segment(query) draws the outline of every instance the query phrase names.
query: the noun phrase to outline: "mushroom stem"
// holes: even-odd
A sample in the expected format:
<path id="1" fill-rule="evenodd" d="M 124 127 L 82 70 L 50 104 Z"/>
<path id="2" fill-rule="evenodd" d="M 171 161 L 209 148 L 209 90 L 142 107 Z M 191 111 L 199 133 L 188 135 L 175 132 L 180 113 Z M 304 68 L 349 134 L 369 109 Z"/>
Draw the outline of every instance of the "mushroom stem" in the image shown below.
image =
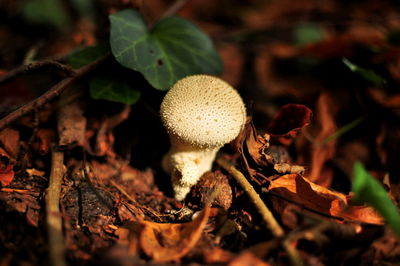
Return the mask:
<path id="1" fill-rule="evenodd" d="M 161 119 L 170 136 L 171 144 L 171 149 L 163 159 L 162 165 L 165 171 L 171 175 L 172 183 L 176 200 L 183 200 L 190 190 L 197 182 L 205 172 L 210 170 L 218 150 L 225 144 L 230 142 L 237 136 L 244 126 L 246 118 L 246 111 L 243 101 L 237 91 L 224 81 L 216 77 L 205 75 L 191 75 L 176 82 L 165 96 L 160 108 Z"/>
<path id="2" fill-rule="evenodd" d="M 163 157 L 162 166 L 165 171 L 171 175 L 172 185 L 174 190 L 175 198 L 180 201 L 183 200 L 190 191 L 191 187 L 196 184 L 204 173 L 211 170 L 212 164 L 220 147 L 214 148 L 202 149 L 198 147 L 186 144 L 180 143 L 172 138 L 171 139 L 172 145 L 170 151 Z"/>

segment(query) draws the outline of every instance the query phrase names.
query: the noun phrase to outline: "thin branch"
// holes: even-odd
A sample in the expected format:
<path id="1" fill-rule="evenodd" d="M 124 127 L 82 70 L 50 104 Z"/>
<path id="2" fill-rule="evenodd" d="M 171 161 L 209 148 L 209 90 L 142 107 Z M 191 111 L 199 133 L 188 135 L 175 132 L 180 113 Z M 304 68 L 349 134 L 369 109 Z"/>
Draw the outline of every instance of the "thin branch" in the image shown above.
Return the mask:
<path id="1" fill-rule="evenodd" d="M 171 16 L 177 13 L 188 1 L 189 0 L 176 0 L 161 16 L 158 20 Z"/>
<path id="2" fill-rule="evenodd" d="M 73 75 L 74 71 L 72 70 L 70 66 L 62 64 L 54 60 L 43 60 L 45 61 L 41 61 L 25 65 L 20 66 L 10 71 L 1 77 L 0 78 L 0 84 L 4 83 L 20 75 L 22 75 L 36 70 L 45 67 L 52 67 L 59 70 L 63 71 L 65 74 L 69 75 Z"/>
<path id="3" fill-rule="evenodd" d="M 125 189 L 114 181 L 110 179 L 110 183 L 124 195 L 129 200 L 133 203 L 135 204 L 141 209 L 152 215 L 158 219 L 159 221 L 163 221 L 162 220 L 157 213 L 150 208 L 142 205 L 137 202 L 136 199 L 127 193 Z"/>
<path id="4" fill-rule="evenodd" d="M 17 119 L 33 110 L 42 106 L 54 98 L 60 95 L 63 91 L 76 82 L 89 73 L 110 56 L 111 55 L 106 55 L 78 69 L 73 76 L 67 78 L 58 83 L 41 96 L 30 102 L 26 104 L 21 107 L 0 120 L 0 130 L 4 129 L 8 125 Z"/>
<path id="5" fill-rule="evenodd" d="M 252 186 L 241 172 L 235 168 L 235 166 L 225 159 L 221 157 L 217 159 L 217 163 L 223 168 L 230 173 L 241 186 L 253 202 L 260 213 L 263 219 L 272 233 L 276 237 L 283 237 L 284 231 L 278 223 L 274 217 L 272 213 L 264 203 Z"/>
<path id="6" fill-rule="evenodd" d="M 51 265 L 64 266 L 66 265 L 65 258 L 65 250 L 64 239 L 62 229 L 62 217 L 59 206 L 61 187 L 62 180 L 64 173 L 64 167 L 63 163 L 64 159 L 64 153 L 60 151 L 53 149 L 52 154 L 52 161 L 49 185 L 46 197 L 46 211 L 47 215 L 46 219 L 49 242 L 50 252 Z"/>
<path id="7" fill-rule="evenodd" d="M 251 184 L 247 181 L 246 177 L 227 160 L 221 157 L 216 160 L 218 165 L 219 165 L 232 175 L 235 179 L 241 186 L 253 202 L 256 208 L 259 212 L 270 230 L 275 237 L 280 238 L 284 237 L 284 231 L 278 223 L 271 212 L 254 189 Z M 296 250 L 289 241 L 284 240 L 282 244 L 283 247 L 286 251 L 290 259 L 292 264 L 298 266 L 303 264 Z"/>
<path id="8" fill-rule="evenodd" d="M 167 10 L 156 19 L 150 23 L 149 22 L 148 28 L 151 29 L 153 28 L 156 23 L 162 19 L 167 17 L 172 16 L 178 12 L 188 1 L 189 0 L 176 0 Z"/>

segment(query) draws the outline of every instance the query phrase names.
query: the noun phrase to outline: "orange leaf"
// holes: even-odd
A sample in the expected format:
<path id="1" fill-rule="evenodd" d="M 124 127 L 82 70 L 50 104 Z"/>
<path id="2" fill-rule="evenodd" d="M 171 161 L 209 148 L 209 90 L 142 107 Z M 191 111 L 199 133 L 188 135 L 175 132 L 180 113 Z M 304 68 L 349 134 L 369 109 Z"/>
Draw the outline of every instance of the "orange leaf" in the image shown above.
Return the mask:
<path id="1" fill-rule="evenodd" d="M 12 157 L 16 158 L 19 151 L 20 140 L 20 136 L 19 131 L 9 128 L 5 128 L 4 130 L 0 131 L 0 142 L 2 146 L 7 152 Z"/>
<path id="2" fill-rule="evenodd" d="M 10 160 L 10 158 L 8 154 L 1 148 L 0 149 L 0 182 L 2 186 L 6 186 L 10 184 L 13 180 L 14 177 L 13 164 Z"/>
<path id="3" fill-rule="evenodd" d="M 167 223 L 163 224 L 146 221 L 142 221 L 143 229 L 140 235 L 140 245 L 144 252 L 156 262 L 176 261 L 186 255 L 197 243 L 201 236 L 210 214 L 210 208 L 208 205 L 198 217 L 191 222 L 182 224 L 175 224 Z"/>
<path id="4" fill-rule="evenodd" d="M 382 225 L 384 220 L 370 207 L 364 206 L 353 206 L 348 202 L 348 198 L 345 194 L 339 193 L 318 185 L 297 174 L 291 174 L 289 175 L 285 175 L 271 182 L 270 191 L 298 204 L 309 210 L 327 215 L 345 219 L 351 221 Z M 276 201 L 274 206 L 278 209 L 283 209 L 282 206 L 278 206 Z M 273 202 L 275 201 L 273 197 Z"/>

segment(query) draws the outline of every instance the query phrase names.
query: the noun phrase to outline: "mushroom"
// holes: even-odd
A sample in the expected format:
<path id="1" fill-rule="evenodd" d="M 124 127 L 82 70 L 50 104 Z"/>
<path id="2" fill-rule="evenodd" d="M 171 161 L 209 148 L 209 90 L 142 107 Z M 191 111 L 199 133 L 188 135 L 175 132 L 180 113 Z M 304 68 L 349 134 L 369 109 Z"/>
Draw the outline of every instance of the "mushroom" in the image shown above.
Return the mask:
<path id="1" fill-rule="evenodd" d="M 160 112 L 162 121 L 170 137 L 172 147 L 162 160 L 162 168 L 171 175 L 173 189 L 177 200 L 183 200 L 189 192 L 192 186 L 196 184 L 202 175 L 211 169 L 214 160 L 217 152 L 222 146 L 236 138 L 245 125 L 246 117 L 246 110 L 242 99 L 235 89 L 224 81 L 216 77 L 207 75 L 190 75 L 176 82 L 165 96 L 161 105 Z"/>

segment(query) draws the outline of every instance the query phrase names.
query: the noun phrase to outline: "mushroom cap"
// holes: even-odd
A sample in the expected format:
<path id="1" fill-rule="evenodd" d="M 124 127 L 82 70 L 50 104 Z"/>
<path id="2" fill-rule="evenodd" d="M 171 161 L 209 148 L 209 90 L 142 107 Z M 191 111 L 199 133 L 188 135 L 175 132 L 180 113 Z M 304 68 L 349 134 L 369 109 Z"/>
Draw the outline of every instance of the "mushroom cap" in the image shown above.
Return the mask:
<path id="1" fill-rule="evenodd" d="M 192 75 L 184 78 L 176 82 L 165 96 L 161 105 L 160 113 L 163 123 L 171 137 L 175 137 L 187 144 L 204 148 L 211 148 L 220 147 L 236 138 L 244 126 L 246 119 L 246 110 L 242 99 L 236 90 L 224 81 L 216 77 L 207 75 Z"/>

